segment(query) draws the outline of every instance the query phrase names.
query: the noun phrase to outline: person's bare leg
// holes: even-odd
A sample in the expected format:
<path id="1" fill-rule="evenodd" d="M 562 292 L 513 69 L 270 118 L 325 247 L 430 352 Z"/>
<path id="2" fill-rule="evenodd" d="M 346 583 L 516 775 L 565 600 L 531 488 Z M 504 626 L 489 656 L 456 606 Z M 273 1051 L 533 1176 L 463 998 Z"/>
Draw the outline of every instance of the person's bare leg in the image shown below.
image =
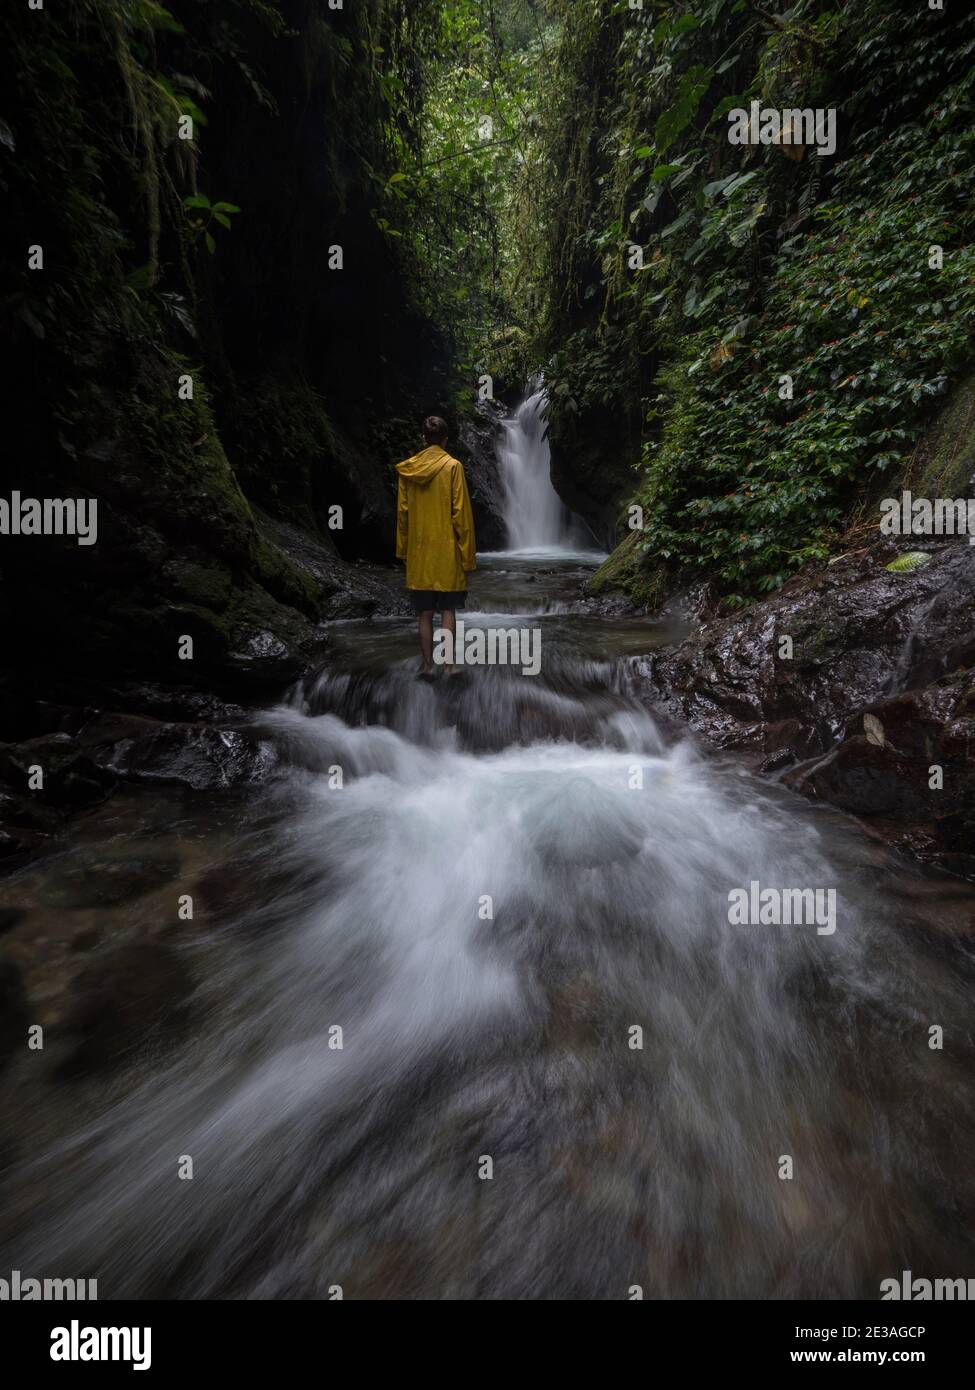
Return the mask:
<path id="1" fill-rule="evenodd" d="M 420 613 L 418 619 L 418 628 L 422 662 L 421 671 L 423 675 L 432 674 L 433 630 L 433 610 L 428 610 Z"/>
<path id="2" fill-rule="evenodd" d="M 451 635 L 451 650 L 454 657 L 454 662 L 448 665 L 447 673 L 451 676 L 461 674 L 463 667 L 457 663 L 457 652 L 455 647 L 456 639 L 456 615 L 454 610 L 444 609 L 441 618 L 443 629 Z"/>

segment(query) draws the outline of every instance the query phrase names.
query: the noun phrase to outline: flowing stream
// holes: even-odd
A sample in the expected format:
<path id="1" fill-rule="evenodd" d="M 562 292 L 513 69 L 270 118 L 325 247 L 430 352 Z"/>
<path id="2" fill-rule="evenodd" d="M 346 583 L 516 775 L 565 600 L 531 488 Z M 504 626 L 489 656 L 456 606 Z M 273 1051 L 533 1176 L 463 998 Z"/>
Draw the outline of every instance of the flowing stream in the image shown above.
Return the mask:
<path id="1" fill-rule="evenodd" d="M 276 778 L 256 791 L 206 799 L 148 787 L 109 801 L 60 861 L 32 866 L 8 886 L 52 940 L 71 910 L 51 908 L 51 883 L 87 844 L 109 854 L 148 844 L 180 865 L 166 890 L 100 915 L 109 932 L 168 923 L 197 978 L 193 1029 L 166 1049 L 139 1056 L 111 1082 L 37 1082 L 26 1061 L 0 1116 L 8 1141 L 0 1262 L 29 1274 L 99 1279 L 99 1297 L 263 1297 L 350 1298 L 617 1298 L 638 1284 L 646 1297 L 878 1297 L 879 1281 L 908 1269 L 931 1278 L 972 1274 L 972 953 L 950 938 L 972 915 L 971 890 L 909 869 L 850 824 L 661 732 L 639 698 L 639 655 L 665 636 L 644 619 L 603 620 L 581 612 L 577 586 L 595 558 L 570 552 L 559 557 L 482 556 L 467 622 L 539 626 L 543 668 L 536 678 L 497 665 L 426 685 L 417 681 L 410 621 L 336 624 L 328 667 L 256 720 L 280 761 Z M 836 889 L 837 927 L 730 925 L 728 892 L 751 884 Z M 194 923 L 175 924 L 176 893 L 195 894 Z M 943 1050 L 928 1047 L 932 1024 L 945 1029 Z"/>

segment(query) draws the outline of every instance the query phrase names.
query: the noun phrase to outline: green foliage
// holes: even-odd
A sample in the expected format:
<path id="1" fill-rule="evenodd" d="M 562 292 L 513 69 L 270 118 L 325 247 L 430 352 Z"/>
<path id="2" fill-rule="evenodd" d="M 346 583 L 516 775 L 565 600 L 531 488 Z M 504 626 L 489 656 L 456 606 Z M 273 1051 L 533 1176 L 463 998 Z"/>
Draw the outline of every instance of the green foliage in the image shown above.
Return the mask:
<path id="1" fill-rule="evenodd" d="M 900 555 L 884 567 L 889 571 L 895 573 L 912 573 L 930 562 L 931 556 L 928 552 L 912 551 Z"/>
<path id="2" fill-rule="evenodd" d="M 639 418 L 636 498 L 646 510 L 645 537 L 625 550 L 627 567 L 711 573 L 739 599 L 777 587 L 797 566 L 825 557 L 854 497 L 877 475 L 904 472 L 927 412 L 971 359 L 975 305 L 973 79 L 975 24 L 970 14 L 946 17 L 871 0 L 854 8 L 802 0 L 783 15 L 721 0 L 661 4 L 643 18 L 620 6 L 599 23 L 583 0 L 563 0 L 564 86 L 552 95 L 553 162 L 580 173 L 571 185 L 551 188 L 547 222 L 558 233 L 549 262 L 553 280 L 545 329 L 554 428 L 601 431 L 607 412 Z M 753 99 L 774 108 L 837 106 L 840 145 L 832 158 L 797 145 L 731 146 L 726 112 Z M 929 246 L 944 247 L 943 269 L 928 266 Z M 642 252 L 642 270 L 629 265 L 633 245 Z M 596 99 L 587 106 L 582 89 L 596 82 Z M 779 384 L 791 375 L 793 398 Z"/>
<path id="3" fill-rule="evenodd" d="M 184 205 L 190 213 L 189 223 L 194 235 L 202 238 L 210 255 L 216 251 L 216 244 L 212 229 L 216 224 L 230 231 L 232 225 L 229 217 L 240 212 L 240 208 L 232 203 L 221 201 L 213 204 L 206 195 L 197 193 L 184 198 Z"/>
<path id="4" fill-rule="evenodd" d="M 424 314 L 448 327 L 454 344 L 455 408 L 462 411 L 472 406 L 477 377 L 483 370 L 521 384 L 532 366 L 524 350 L 530 310 L 522 293 L 526 238 L 537 235 L 540 216 L 538 162 L 545 155 L 534 135 L 539 63 L 545 61 L 544 17 L 530 0 L 445 0 L 414 5 L 401 33 L 402 46 L 416 70 L 399 80 L 379 75 L 393 114 L 388 131 L 396 173 L 376 182 L 379 195 L 374 217 L 385 236 L 401 238 L 415 277 L 418 305 Z M 422 91 L 424 99 L 409 112 L 410 92 Z"/>
<path id="5" fill-rule="evenodd" d="M 405 450 L 421 407 L 469 408 L 480 372 L 515 390 L 542 364 L 549 385 L 553 439 L 572 437 L 579 465 L 614 498 L 629 485 L 648 522 L 606 572 L 656 592 L 663 570 L 714 574 L 737 603 L 775 587 L 801 564 L 825 556 L 853 501 L 876 480 L 903 473 L 926 417 L 971 361 L 975 282 L 972 241 L 974 17 L 961 6 L 942 12 L 886 0 L 799 0 L 781 13 L 739 0 L 646 0 L 641 11 L 617 0 L 363 0 L 340 15 L 308 0 L 73 0 L 48 21 L 48 44 L 37 46 L 24 20 L 13 53 L 20 87 L 36 105 L 36 119 L 0 122 L 0 153 L 13 152 L 15 241 L 28 244 L 35 224 L 56 229 L 44 278 L 22 272 L 7 301 L 23 341 L 50 349 L 52 396 L 82 395 L 89 358 L 131 355 L 133 342 L 170 363 L 192 340 L 217 405 L 234 397 L 226 343 L 206 315 L 235 269 L 253 276 L 252 230 L 282 221 L 234 185 L 236 153 L 221 104 L 232 92 L 269 149 L 296 72 L 295 105 L 342 103 L 341 131 L 320 131 L 322 199 L 301 243 L 324 246 L 334 222 L 361 244 L 390 310 L 355 357 L 371 449 Z M 294 341 L 274 341 L 275 367 L 260 420 L 241 436 L 248 487 L 284 507 L 291 484 L 314 509 L 317 459 L 351 479 L 341 404 L 320 385 L 333 366 L 329 291 L 309 285 L 314 311 L 289 302 Z M 726 113 L 753 100 L 776 107 L 836 106 L 840 145 L 832 158 L 789 145 L 731 146 Z M 223 140 L 212 188 L 200 157 Z M 203 148 L 177 135 L 188 114 Z M 943 269 L 928 266 L 929 246 L 944 247 Z M 234 418 L 221 421 L 233 457 Z M 320 352 L 309 370 L 305 342 Z"/>
<path id="6" fill-rule="evenodd" d="M 673 102 L 658 116 L 654 134 L 654 153 L 660 158 L 692 121 L 710 84 L 710 75 L 707 69 L 699 64 L 694 64 L 688 71 L 682 74 Z"/>

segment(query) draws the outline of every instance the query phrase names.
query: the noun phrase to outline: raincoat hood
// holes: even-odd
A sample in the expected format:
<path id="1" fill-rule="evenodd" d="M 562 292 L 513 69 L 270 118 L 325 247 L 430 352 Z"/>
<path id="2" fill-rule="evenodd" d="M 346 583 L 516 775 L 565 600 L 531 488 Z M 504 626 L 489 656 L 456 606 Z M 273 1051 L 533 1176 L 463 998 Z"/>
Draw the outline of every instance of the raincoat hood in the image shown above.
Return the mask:
<path id="1" fill-rule="evenodd" d="M 396 471 L 403 478 L 420 485 L 428 484 L 451 458 L 440 446 L 432 445 L 415 455 L 396 465 Z"/>

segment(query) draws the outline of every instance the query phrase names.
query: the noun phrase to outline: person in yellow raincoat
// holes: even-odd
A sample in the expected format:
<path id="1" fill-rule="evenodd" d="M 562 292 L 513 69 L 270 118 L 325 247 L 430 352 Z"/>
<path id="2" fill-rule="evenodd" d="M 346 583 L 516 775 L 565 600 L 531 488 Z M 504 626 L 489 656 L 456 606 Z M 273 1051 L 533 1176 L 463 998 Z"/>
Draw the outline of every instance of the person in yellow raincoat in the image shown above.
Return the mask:
<path id="1" fill-rule="evenodd" d="M 456 610 L 465 606 L 467 595 L 467 575 L 476 569 L 476 546 L 472 510 L 462 463 L 444 451 L 449 432 L 443 418 L 431 415 L 424 420 L 422 431 L 425 449 L 395 466 L 398 476 L 396 556 L 406 562 L 406 584 L 418 622 L 422 665 L 420 675 L 428 679 L 433 673 L 433 614 L 439 610 L 445 631 L 456 634 Z M 461 670 L 455 666 L 451 674 Z"/>

